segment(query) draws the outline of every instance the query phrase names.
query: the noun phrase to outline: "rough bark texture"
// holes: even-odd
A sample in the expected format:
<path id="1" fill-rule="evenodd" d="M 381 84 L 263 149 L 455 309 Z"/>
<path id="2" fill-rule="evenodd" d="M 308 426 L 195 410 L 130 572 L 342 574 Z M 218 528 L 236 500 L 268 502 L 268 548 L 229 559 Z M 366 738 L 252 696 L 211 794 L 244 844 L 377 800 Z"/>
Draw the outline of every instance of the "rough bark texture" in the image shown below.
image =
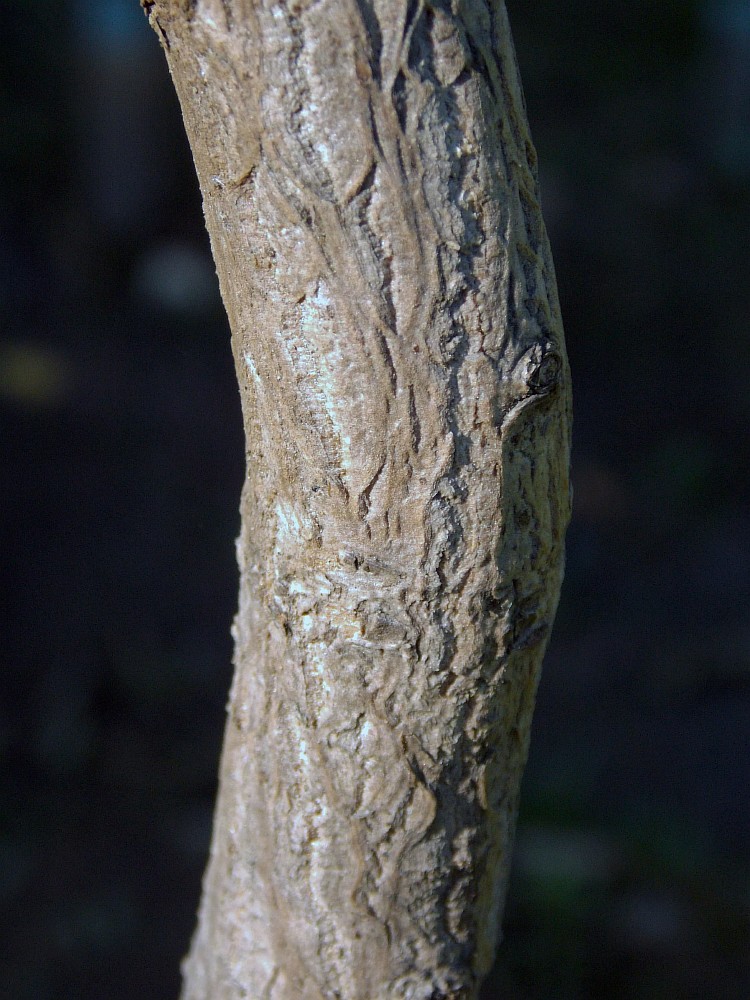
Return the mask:
<path id="1" fill-rule="evenodd" d="M 205 213 L 231 327 L 247 437 L 247 476 L 242 501 L 240 609 L 235 623 L 236 659 L 212 848 L 197 931 L 185 969 L 184 1000 L 350 1000 L 471 998 L 493 959 L 505 889 L 517 802 L 541 660 L 557 605 L 569 508 L 569 377 L 552 262 L 539 207 L 536 167 L 506 12 L 500 0 L 143 0 L 152 24 L 160 34 L 180 99 L 204 197 Z"/>

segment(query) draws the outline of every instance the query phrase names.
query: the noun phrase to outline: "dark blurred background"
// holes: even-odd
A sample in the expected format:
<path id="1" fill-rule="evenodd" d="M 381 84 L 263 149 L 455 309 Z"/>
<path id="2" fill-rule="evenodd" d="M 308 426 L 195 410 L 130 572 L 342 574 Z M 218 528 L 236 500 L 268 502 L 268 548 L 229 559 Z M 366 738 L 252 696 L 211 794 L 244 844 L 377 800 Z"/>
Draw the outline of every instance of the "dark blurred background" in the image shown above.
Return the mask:
<path id="1" fill-rule="evenodd" d="M 11 1000 L 176 998 L 206 857 L 231 656 L 229 632 L 237 585 L 234 551 L 243 458 L 238 392 L 192 165 L 162 53 L 135 0 L 4 0 L 0 36 L 0 417 L 2 680 L 0 711 L 0 996 Z M 750 520 L 747 513 L 750 458 L 750 4 L 747 0 L 579 0 L 574 4 L 509 2 L 542 174 L 544 206 L 555 254 L 576 390 L 574 477 L 576 499 L 563 600 L 544 674 L 524 792 L 504 944 L 485 996 L 530 1000 L 743 1000 L 750 995 Z"/>

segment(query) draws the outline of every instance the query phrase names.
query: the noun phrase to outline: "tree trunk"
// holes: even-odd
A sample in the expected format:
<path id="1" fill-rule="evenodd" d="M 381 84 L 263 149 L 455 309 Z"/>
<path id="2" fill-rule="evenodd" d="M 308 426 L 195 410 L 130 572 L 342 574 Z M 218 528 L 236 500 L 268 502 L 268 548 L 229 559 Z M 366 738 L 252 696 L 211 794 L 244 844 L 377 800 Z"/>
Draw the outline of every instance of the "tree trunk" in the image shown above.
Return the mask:
<path id="1" fill-rule="evenodd" d="M 247 467 L 238 550 L 242 588 L 235 626 L 236 658 L 213 839 L 196 936 L 185 966 L 184 1000 L 359 1000 L 471 998 L 494 960 L 519 792 L 540 665 L 558 600 L 569 506 L 569 377 L 552 262 L 539 207 L 536 167 L 505 7 L 493 0 L 143 0 L 166 51 L 195 158 L 220 284 L 230 321 L 246 431 Z"/>

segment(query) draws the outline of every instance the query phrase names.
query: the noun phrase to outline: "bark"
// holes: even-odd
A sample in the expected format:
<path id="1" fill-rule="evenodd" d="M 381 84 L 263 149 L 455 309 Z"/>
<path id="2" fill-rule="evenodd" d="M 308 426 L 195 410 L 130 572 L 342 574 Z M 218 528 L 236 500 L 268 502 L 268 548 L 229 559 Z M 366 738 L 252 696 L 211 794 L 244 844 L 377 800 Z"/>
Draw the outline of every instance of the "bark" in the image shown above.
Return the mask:
<path id="1" fill-rule="evenodd" d="M 493 960 L 504 897 L 519 790 L 540 666 L 558 599 L 569 505 L 570 382 L 552 262 L 539 205 L 536 167 L 505 7 L 496 0 L 143 0 L 166 52 L 192 146 L 224 301 L 229 315 L 246 430 L 247 468 L 238 551 L 242 591 L 235 625 L 236 657 L 212 846 L 196 934 L 185 967 L 184 1000 L 348 1000 L 472 998 Z"/>

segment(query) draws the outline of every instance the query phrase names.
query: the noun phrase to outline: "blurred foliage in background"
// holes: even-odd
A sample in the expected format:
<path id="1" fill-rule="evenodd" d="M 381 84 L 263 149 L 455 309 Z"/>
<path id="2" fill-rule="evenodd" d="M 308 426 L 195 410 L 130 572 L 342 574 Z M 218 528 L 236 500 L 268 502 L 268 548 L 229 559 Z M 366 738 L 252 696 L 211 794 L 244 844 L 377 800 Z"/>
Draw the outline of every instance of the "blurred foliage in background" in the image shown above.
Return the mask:
<path id="1" fill-rule="evenodd" d="M 176 996 L 205 862 L 231 656 L 229 629 L 237 591 L 233 549 L 244 457 L 238 396 L 193 170 L 162 54 L 134 0 L 9 0 L 3 7 L 0 37 L 0 435 L 3 679 L 0 707 L 0 904 L 3 910 L 0 995 L 11 1000 L 119 1000 Z M 555 254 L 576 390 L 575 504 L 564 596 L 540 691 L 503 946 L 484 996 L 519 1000 L 741 1000 L 750 995 L 750 521 L 747 508 L 750 471 L 750 2 L 744 0 L 632 0 L 628 3 L 511 1 L 510 10 L 542 172 L 544 206 Z"/>

